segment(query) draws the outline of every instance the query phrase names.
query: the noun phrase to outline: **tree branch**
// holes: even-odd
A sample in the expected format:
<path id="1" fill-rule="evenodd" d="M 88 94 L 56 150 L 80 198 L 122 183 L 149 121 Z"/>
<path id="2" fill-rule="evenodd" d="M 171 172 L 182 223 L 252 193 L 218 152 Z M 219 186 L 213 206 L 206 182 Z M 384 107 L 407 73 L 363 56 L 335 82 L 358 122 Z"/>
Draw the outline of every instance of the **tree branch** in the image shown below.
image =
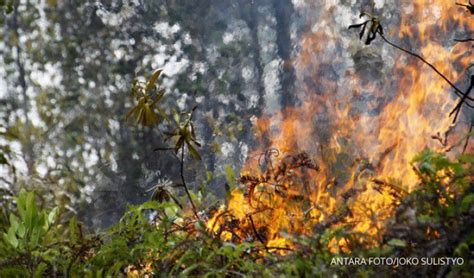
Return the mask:
<path id="1" fill-rule="evenodd" d="M 257 238 L 263 245 L 267 252 L 269 251 L 268 248 L 265 243 L 263 239 L 260 235 L 256 229 L 252 216 L 249 214 L 247 215 L 250 221 L 252 229 L 254 233 Z"/>
<path id="2" fill-rule="evenodd" d="M 470 126 L 470 127 L 465 143 L 463 147 L 463 149 L 462 153 L 464 154 L 467 149 L 471 135 L 474 125 L 472 122 Z"/>
<path id="3" fill-rule="evenodd" d="M 465 101 L 466 99 L 472 101 L 474 101 L 474 99 L 468 96 L 461 90 L 455 85 L 442 73 L 433 65 L 421 56 L 415 53 L 405 49 L 393 43 L 386 38 L 382 33 L 383 32 L 378 31 L 378 33 L 384 41 L 393 47 L 418 59 L 420 60 L 431 68 L 455 90 L 456 95 L 462 99 L 463 98 L 466 105 L 472 108 L 474 108 L 472 105 L 466 102 Z"/>
<path id="4" fill-rule="evenodd" d="M 467 89 L 463 96 L 456 105 L 450 113 L 449 116 L 453 116 L 451 115 L 455 114 L 453 121 L 453 125 L 455 123 L 458 117 L 462 107 L 463 102 L 464 103 L 466 103 L 466 99 L 470 93 L 474 85 L 474 74 L 473 76 L 472 74 L 469 88 Z"/>
<path id="5" fill-rule="evenodd" d="M 469 42 L 474 41 L 474 38 L 467 38 L 465 39 L 454 39 L 454 41 L 459 42 Z"/>

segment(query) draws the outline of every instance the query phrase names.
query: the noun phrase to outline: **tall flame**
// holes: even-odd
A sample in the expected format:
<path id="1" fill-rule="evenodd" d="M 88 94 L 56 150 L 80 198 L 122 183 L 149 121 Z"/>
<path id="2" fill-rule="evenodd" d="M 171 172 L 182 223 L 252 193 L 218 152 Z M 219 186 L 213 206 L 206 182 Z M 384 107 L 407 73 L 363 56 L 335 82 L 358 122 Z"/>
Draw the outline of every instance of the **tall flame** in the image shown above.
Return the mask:
<path id="1" fill-rule="evenodd" d="M 241 184 L 252 184 L 252 193 L 238 188 L 232 192 L 227 206 L 220 209 L 207 223 L 209 229 L 226 240 L 243 241 L 250 237 L 272 247 L 287 247 L 292 245 L 282 233 L 313 234 L 317 225 L 327 223 L 339 214 L 352 228 L 352 232 L 367 234 L 366 244 L 375 244 L 380 240 L 386 219 L 391 215 L 399 197 L 415 188 L 417 178 L 409 163 L 415 154 L 426 148 L 447 152 L 448 143 L 443 141 L 442 135 L 449 131 L 451 143 L 458 140 L 467 132 L 467 125 L 460 120 L 455 128 L 448 114 L 456 103 L 449 85 L 433 71 L 418 60 L 378 41 L 369 46 L 364 46 L 353 38 L 349 32 L 341 34 L 343 26 L 337 22 L 341 12 L 337 6 L 322 5 L 321 15 L 311 31 L 304 35 L 298 55 L 293 62 L 296 68 L 302 104 L 256 119 L 255 134 L 261 141 L 261 148 L 254 151 L 243 168 Z M 398 27 L 385 25 L 387 37 L 399 42 L 406 48 L 412 48 L 428 60 L 451 81 L 463 85 L 465 70 L 472 59 L 472 48 L 452 43 L 451 30 L 472 30 L 474 24 L 463 11 L 450 1 L 418 0 L 401 8 L 403 14 Z M 296 168 L 286 172 L 287 178 L 274 178 L 275 169 L 289 166 L 282 155 L 304 151 L 319 165 L 319 172 Z M 336 210 L 343 202 L 351 212 L 345 215 Z M 335 248 L 347 248 L 345 242 L 334 242 Z M 225 229 L 233 220 L 238 229 Z M 279 157 L 275 151 L 265 152 L 269 147 L 279 150 Z M 263 152 L 266 159 L 257 159 Z"/>

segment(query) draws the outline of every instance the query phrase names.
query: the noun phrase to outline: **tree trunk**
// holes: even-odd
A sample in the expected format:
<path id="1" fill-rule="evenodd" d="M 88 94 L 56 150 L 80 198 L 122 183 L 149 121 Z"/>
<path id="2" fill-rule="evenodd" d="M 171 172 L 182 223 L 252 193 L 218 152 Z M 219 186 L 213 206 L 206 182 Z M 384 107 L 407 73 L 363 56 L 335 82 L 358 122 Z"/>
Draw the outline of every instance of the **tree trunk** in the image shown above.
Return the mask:
<path id="1" fill-rule="evenodd" d="M 280 102 L 282 107 L 293 106 L 296 104 L 297 100 L 294 90 L 295 70 L 291 61 L 291 53 L 292 45 L 290 33 L 291 18 L 294 14 L 294 7 L 291 0 L 273 0 L 273 6 L 275 11 L 277 36 L 276 41 L 278 50 L 278 54 L 283 61 L 283 65 L 280 74 L 280 78 L 282 94 Z"/>
<path id="2" fill-rule="evenodd" d="M 19 32 L 20 26 L 18 20 L 19 15 L 18 10 L 19 3 L 17 2 L 14 7 L 13 13 L 12 24 L 12 29 L 14 32 L 16 39 L 16 58 L 15 62 L 18 69 L 18 83 L 20 87 L 22 98 L 22 107 L 24 115 L 24 127 L 23 131 L 24 137 L 24 141 L 22 142 L 23 154 L 29 176 L 33 175 L 34 171 L 34 159 L 35 159 L 32 141 L 31 142 L 30 121 L 28 114 L 29 110 L 29 99 L 27 93 L 26 72 L 23 64 L 21 60 L 22 50 L 20 43 L 20 36 Z"/>

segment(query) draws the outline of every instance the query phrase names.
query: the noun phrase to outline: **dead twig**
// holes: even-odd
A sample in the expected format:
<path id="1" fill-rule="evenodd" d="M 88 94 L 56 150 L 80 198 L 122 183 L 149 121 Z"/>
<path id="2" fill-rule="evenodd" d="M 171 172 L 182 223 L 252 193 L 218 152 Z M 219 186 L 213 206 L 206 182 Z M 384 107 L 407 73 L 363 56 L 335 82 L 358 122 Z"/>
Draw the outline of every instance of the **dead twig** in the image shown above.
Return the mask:
<path id="1" fill-rule="evenodd" d="M 470 138 L 474 125 L 471 123 L 469 131 L 464 145 L 463 148 L 462 154 L 464 154 L 467 149 L 469 142 Z"/>
<path id="2" fill-rule="evenodd" d="M 395 199 L 400 200 L 406 196 L 408 195 L 408 191 L 407 191 L 400 187 L 396 185 L 383 180 L 377 179 L 372 179 L 371 181 L 376 185 L 375 189 L 380 193 L 382 193 L 382 188 L 380 187 L 385 187 L 389 189 L 389 194 L 393 196 Z"/>
<path id="3" fill-rule="evenodd" d="M 453 124 L 454 123 L 455 123 L 458 117 L 462 107 L 463 102 L 464 103 L 466 103 L 466 99 L 468 98 L 471 91 L 474 86 L 474 75 L 471 75 L 470 85 L 466 91 L 463 96 L 456 105 L 450 113 L 449 116 L 451 116 L 454 114 Z"/>
<path id="4" fill-rule="evenodd" d="M 279 150 L 275 148 L 271 148 L 260 154 L 258 161 L 260 166 L 262 166 L 265 164 L 269 166 L 269 168 L 273 170 L 272 159 L 278 157 L 280 154 Z M 262 160 L 263 157 L 263 162 Z"/>
<path id="5" fill-rule="evenodd" d="M 257 239 L 262 243 L 264 247 L 267 252 L 269 251 L 268 248 L 265 243 L 263 238 L 261 237 L 256 228 L 252 217 L 249 213 L 247 216 L 248 217 L 253 231 Z"/>
<path id="6" fill-rule="evenodd" d="M 396 143 L 387 148 L 381 153 L 379 157 L 379 161 L 378 161 L 376 166 L 375 167 L 376 169 L 380 169 L 383 165 L 383 163 L 391 152 L 397 147 L 398 143 Z"/>
<path id="7" fill-rule="evenodd" d="M 471 2 L 470 0 L 467 4 L 460 3 L 456 2 L 455 4 L 459 6 L 465 7 L 471 14 L 474 14 L 474 6 Z"/>
<path id="8" fill-rule="evenodd" d="M 453 124 L 451 125 L 450 125 L 448 129 L 443 133 L 443 136 L 439 131 L 436 135 L 432 135 L 431 138 L 440 142 L 440 144 L 444 147 L 448 147 L 448 137 L 450 133 L 453 129 L 456 126 Z M 450 151 L 450 148 L 449 149 Z"/>
<path id="9" fill-rule="evenodd" d="M 392 42 L 385 37 L 382 32 L 378 31 L 378 33 L 383 40 L 388 44 L 395 48 L 416 58 L 423 62 L 433 70 L 452 87 L 455 91 L 456 95 L 462 99 L 465 104 L 471 108 L 474 108 L 474 106 L 465 100 L 474 101 L 474 99 L 460 89 L 455 85 L 442 73 L 432 64 L 425 59 L 421 56 L 420 55 L 403 48 Z"/>
<path id="10" fill-rule="evenodd" d="M 474 41 L 474 38 L 467 38 L 465 39 L 454 39 L 454 41 L 459 42 L 469 42 Z"/>

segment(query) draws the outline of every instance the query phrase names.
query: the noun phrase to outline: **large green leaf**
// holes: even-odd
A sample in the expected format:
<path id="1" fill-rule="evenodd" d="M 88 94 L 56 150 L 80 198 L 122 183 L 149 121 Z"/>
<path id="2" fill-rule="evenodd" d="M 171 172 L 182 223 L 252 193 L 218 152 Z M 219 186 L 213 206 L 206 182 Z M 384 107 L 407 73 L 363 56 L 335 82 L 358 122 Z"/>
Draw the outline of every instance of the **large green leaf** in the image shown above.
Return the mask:
<path id="1" fill-rule="evenodd" d="M 4 233 L 4 239 L 9 243 L 15 248 L 17 248 L 19 243 L 19 242 L 15 234 L 15 232 L 11 227 L 8 231 L 8 233 Z"/>

